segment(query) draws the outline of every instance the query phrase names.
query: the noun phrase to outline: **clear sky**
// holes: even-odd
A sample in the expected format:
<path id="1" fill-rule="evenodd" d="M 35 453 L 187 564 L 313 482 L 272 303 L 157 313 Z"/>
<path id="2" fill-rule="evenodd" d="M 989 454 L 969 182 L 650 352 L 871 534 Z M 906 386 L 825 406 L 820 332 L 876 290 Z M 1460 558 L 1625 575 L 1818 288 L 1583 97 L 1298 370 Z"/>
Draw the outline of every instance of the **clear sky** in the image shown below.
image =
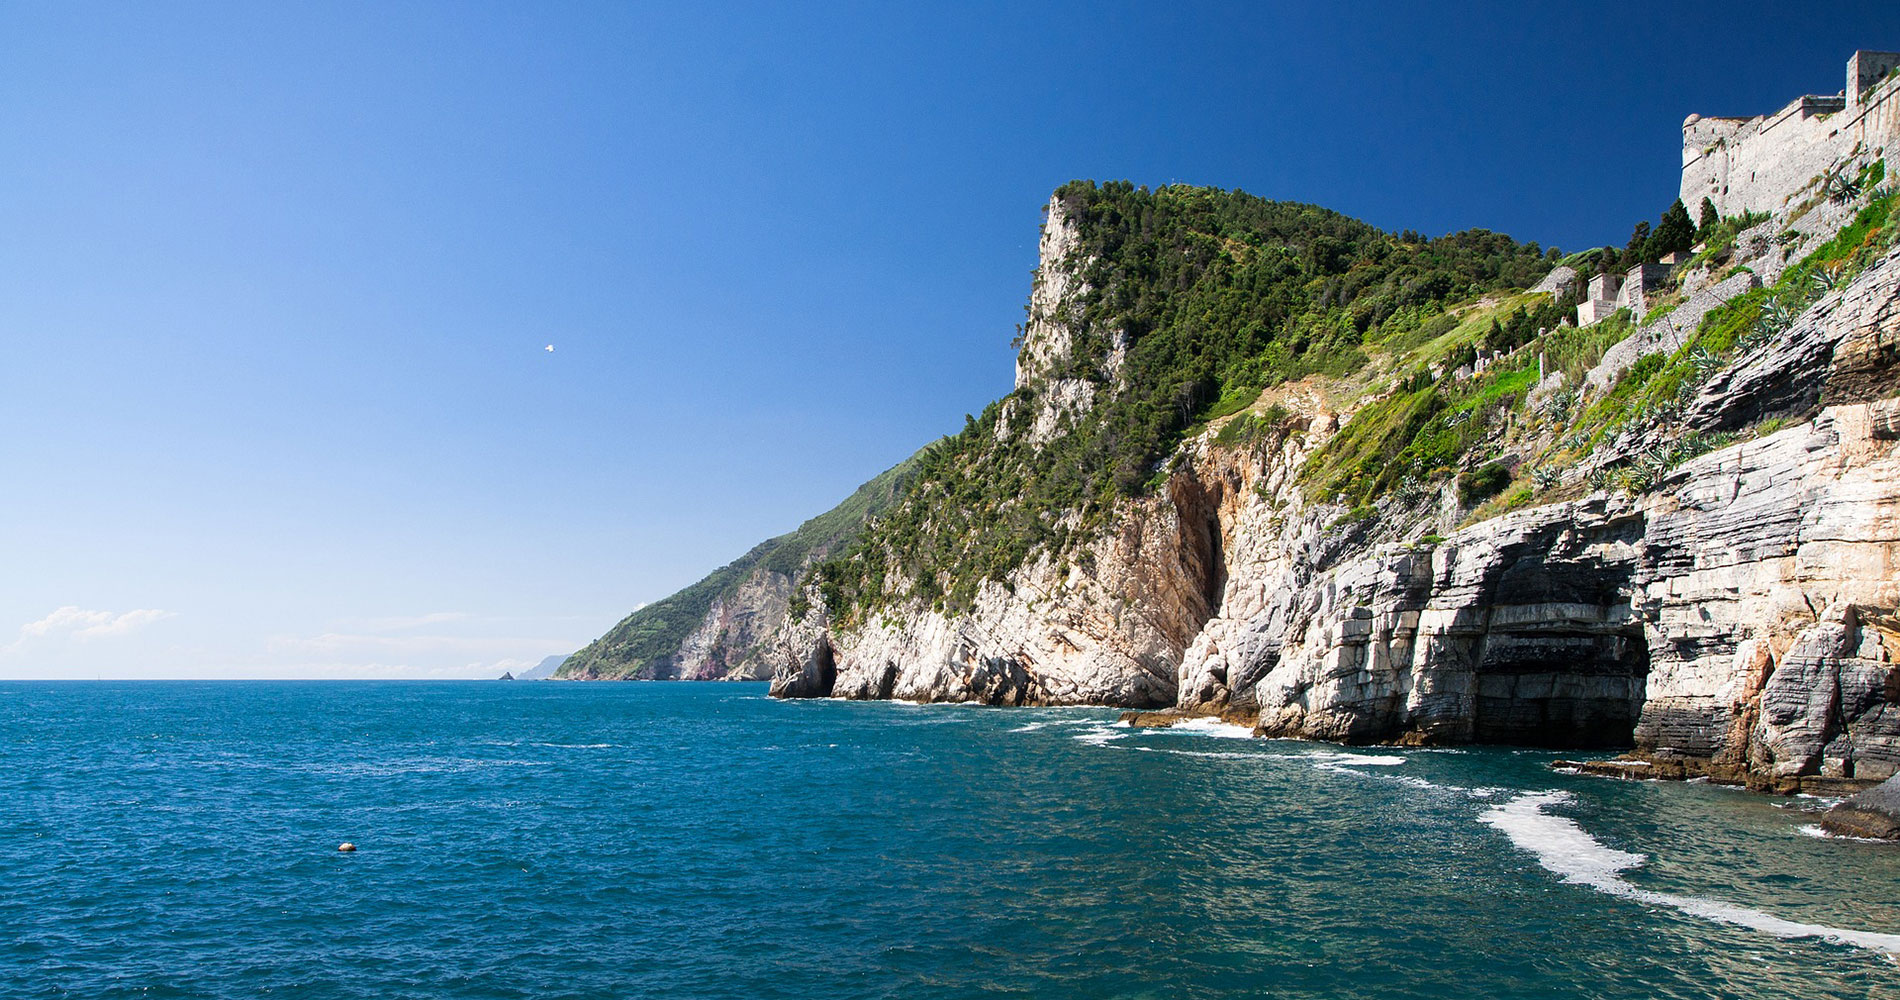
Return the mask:
<path id="1" fill-rule="evenodd" d="M 1488 228 L 1567 249 L 1623 240 L 1674 198 L 1684 115 L 1765 113 L 1802 92 L 1836 93 L 1853 48 L 1900 49 L 1900 4 L 1742 4 L 1054 4 L 672 5 L 555 3 L 193 4 L 0 3 L 0 677 L 492 676 L 583 645 L 618 619 L 819 511 L 1011 387 L 1011 339 L 1027 293 L 1041 204 L 1071 177 L 1208 184 L 1329 206 L 1391 230 Z"/>

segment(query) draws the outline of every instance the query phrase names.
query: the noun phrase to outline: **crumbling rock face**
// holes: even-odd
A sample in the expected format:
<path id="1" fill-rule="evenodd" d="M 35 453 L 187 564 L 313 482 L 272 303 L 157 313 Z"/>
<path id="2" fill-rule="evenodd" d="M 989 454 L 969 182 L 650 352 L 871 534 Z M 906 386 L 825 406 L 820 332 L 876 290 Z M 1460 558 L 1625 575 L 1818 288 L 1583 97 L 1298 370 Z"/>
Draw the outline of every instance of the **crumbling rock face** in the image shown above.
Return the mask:
<path id="1" fill-rule="evenodd" d="M 792 624 L 779 638 L 775 649 L 780 665 L 771 682 L 769 692 L 772 697 L 796 699 L 830 697 L 834 693 L 837 676 L 834 652 L 829 635 L 817 624 L 806 621 Z"/>
<path id="2" fill-rule="evenodd" d="M 1640 703 L 1647 662 L 1641 630 L 1631 621 L 1624 592 L 1637 529 L 1625 511 L 1610 512 L 1600 498 L 1592 504 L 1565 505 L 1500 518 L 1437 545 L 1383 545 L 1328 564 L 1289 559 L 1275 567 L 1277 599 L 1259 613 L 1212 621 L 1181 666 L 1185 705 L 1212 710 L 1237 705 L 1257 706 L 1263 734 L 1358 742 L 1499 742 L 1577 746 L 1626 746 Z"/>
<path id="3" fill-rule="evenodd" d="M 970 612 L 955 616 L 921 607 L 879 615 L 858 629 L 838 632 L 836 697 L 1009 705 L 1103 704 L 1137 708 L 1164 707 L 1175 703 L 1175 666 L 1221 596 L 1220 489 L 1202 486 L 1187 475 L 1166 498 L 1144 504 L 1116 530 L 1060 563 L 1046 557 L 1013 573 L 1008 583 L 985 582 Z"/>
<path id="4" fill-rule="evenodd" d="M 773 664 L 763 651 L 770 648 L 771 638 L 784 621 L 792 591 L 791 578 L 760 566 L 727 598 L 717 599 L 696 628 L 684 641 L 674 663 L 675 676 L 683 680 L 767 680 L 772 676 Z"/>
<path id="5" fill-rule="evenodd" d="M 1031 293 L 1022 351 L 1017 360 L 1015 386 L 1024 399 L 1010 399 L 996 431 L 1005 438 L 1019 427 L 1030 444 L 1042 445 L 1067 430 L 1068 423 L 1094 408 L 1098 379 L 1112 383 L 1120 377 L 1127 344 L 1124 336 L 1116 332 L 1098 369 L 1086 378 L 1071 370 L 1082 310 L 1081 301 L 1089 289 L 1081 274 L 1091 261 L 1082 251 L 1080 231 L 1058 196 L 1047 204 L 1039 246 L 1039 263 Z"/>
<path id="6" fill-rule="evenodd" d="M 1788 327 L 1741 362 L 1716 374 L 1701 390 L 1686 417 L 1687 425 L 1706 430 L 1731 430 L 1768 417 L 1808 418 L 1823 405 L 1876 400 L 1892 396 L 1896 390 L 1896 356 L 1900 354 L 1900 247 L 1874 264 L 1860 279 L 1819 299 Z M 1837 364 L 1837 349 L 1844 355 Z"/>
<path id="7" fill-rule="evenodd" d="M 1637 743 L 1650 757 L 1684 771 L 1786 791 L 1836 778 L 1881 779 L 1900 766 L 1894 743 L 1900 735 L 1900 677 L 1894 673 L 1899 644 L 1881 641 L 1882 623 L 1900 600 L 1900 452 L 1874 436 L 1871 405 L 1831 407 L 1817 421 L 1687 462 L 1647 504 L 1643 564 L 1635 579 L 1637 608 L 1652 641 L 1652 671 Z"/>
<path id="8" fill-rule="evenodd" d="M 1881 293 L 1881 286 L 1877 280 L 1857 283 L 1844 301 L 1839 334 L 1834 340 L 1831 369 L 1827 373 L 1823 397 L 1828 404 L 1882 401 L 1900 391 L 1900 297 Z M 1881 263 L 1884 268 L 1900 266 L 1899 250 Z"/>

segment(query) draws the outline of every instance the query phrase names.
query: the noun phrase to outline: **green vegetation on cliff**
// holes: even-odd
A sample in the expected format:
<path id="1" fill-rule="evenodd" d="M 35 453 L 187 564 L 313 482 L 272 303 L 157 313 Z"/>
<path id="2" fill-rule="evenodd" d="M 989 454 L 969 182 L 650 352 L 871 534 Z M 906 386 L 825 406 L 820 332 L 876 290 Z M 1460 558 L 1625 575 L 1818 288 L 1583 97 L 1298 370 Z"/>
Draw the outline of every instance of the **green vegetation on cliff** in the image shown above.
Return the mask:
<path id="1" fill-rule="evenodd" d="M 1065 553 L 1071 539 L 1094 535 L 1117 500 L 1147 495 L 1166 477 L 1165 461 L 1186 434 L 1208 421 L 1244 409 L 1266 388 L 1307 374 L 1345 376 L 1365 365 L 1370 344 L 1434 344 L 1460 324 L 1441 322 L 1448 304 L 1534 282 L 1557 257 L 1499 234 L 1476 230 L 1428 240 L 1411 233 L 1395 236 L 1325 209 L 1207 188 L 1172 186 L 1151 190 L 1123 182 L 1072 182 L 1056 192 L 1064 214 L 1078 228 L 1084 292 L 1053 318 L 1070 330 L 1071 348 L 1040 381 L 1018 388 L 921 456 L 915 487 L 856 543 L 818 566 L 819 582 L 830 612 L 848 622 L 896 600 L 915 599 L 956 612 L 969 607 L 983 579 L 1000 580 L 1040 549 Z M 1025 433 L 1052 380 L 1081 380 L 1091 387 L 1092 406 L 1062 416 L 1058 434 L 1040 445 Z M 1500 322 L 1479 333 L 1511 334 Z"/>
<path id="2" fill-rule="evenodd" d="M 568 659 L 557 675 L 563 677 L 665 679 L 674 676 L 675 660 L 685 639 L 700 625 L 716 601 L 730 594 L 755 572 L 767 571 L 795 579 L 812 559 L 821 557 L 854 539 L 866 520 L 890 506 L 911 485 L 923 451 L 863 484 L 838 506 L 801 524 L 796 530 L 761 543 L 739 558 L 684 589 L 632 612 L 612 629 Z"/>

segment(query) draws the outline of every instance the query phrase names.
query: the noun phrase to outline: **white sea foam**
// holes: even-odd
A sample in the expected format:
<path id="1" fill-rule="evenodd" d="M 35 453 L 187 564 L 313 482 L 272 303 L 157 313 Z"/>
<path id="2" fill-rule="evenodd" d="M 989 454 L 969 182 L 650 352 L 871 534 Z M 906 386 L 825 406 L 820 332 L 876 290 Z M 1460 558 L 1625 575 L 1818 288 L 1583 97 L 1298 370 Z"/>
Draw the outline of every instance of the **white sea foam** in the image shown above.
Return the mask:
<path id="1" fill-rule="evenodd" d="M 1253 739 L 1253 731 L 1252 727 L 1231 723 L 1212 717 L 1197 717 L 1180 721 L 1169 729 L 1188 732 L 1200 735 L 1229 739 Z"/>
<path id="2" fill-rule="evenodd" d="M 1817 824 L 1807 824 L 1797 828 L 1798 832 L 1804 835 L 1820 839 L 1852 841 L 1856 842 L 1886 844 L 1891 842 L 1875 838 L 1868 838 L 1830 832 L 1826 830 Z"/>
<path id="3" fill-rule="evenodd" d="M 1569 800 L 1565 792 L 1528 793 L 1488 809 L 1480 819 L 1507 835 L 1515 845 L 1534 854 L 1542 867 L 1562 877 L 1563 882 L 1586 886 L 1610 895 L 1650 905 L 1671 908 L 1698 918 L 1736 925 L 1784 938 L 1817 938 L 1900 955 L 1900 934 L 1876 933 L 1787 920 L 1754 909 L 1717 900 L 1644 890 L 1623 879 L 1620 873 L 1645 863 L 1645 856 L 1610 848 L 1595 840 L 1572 819 L 1547 813 L 1545 808 Z"/>
<path id="4" fill-rule="evenodd" d="M 1301 757 L 1339 766 L 1395 766 L 1405 764 L 1408 758 L 1402 756 L 1361 754 L 1335 751 L 1314 751 L 1300 755 Z"/>
<path id="5" fill-rule="evenodd" d="M 1083 743 L 1095 746 L 1104 746 L 1114 741 L 1119 740 L 1129 735 L 1131 731 L 1124 726 L 1120 726 L 1120 731 L 1116 731 L 1118 724 L 1108 724 L 1091 727 L 1075 734 L 1073 738 Z"/>
<path id="6" fill-rule="evenodd" d="M 1058 719 L 1031 722 L 1007 731 L 1014 733 L 1024 733 L 1033 732 L 1048 728 L 1071 726 L 1099 726 L 1103 724 L 1097 720 L 1087 719 Z"/>
<path id="7" fill-rule="evenodd" d="M 1256 761 L 1267 761 L 1272 759 L 1266 755 L 1245 752 L 1225 751 L 1197 751 L 1149 745 L 1133 745 L 1125 748 L 1133 750 L 1207 759 L 1244 759 Z"/>
<path id="8" fill-rule="evenodd" d="M 615 744 L 607 743 L 573 744 L 542 742 L 533 742 L 528 745 L 549 748 L 578 749 L 598 749 L 615 747 Z"/>

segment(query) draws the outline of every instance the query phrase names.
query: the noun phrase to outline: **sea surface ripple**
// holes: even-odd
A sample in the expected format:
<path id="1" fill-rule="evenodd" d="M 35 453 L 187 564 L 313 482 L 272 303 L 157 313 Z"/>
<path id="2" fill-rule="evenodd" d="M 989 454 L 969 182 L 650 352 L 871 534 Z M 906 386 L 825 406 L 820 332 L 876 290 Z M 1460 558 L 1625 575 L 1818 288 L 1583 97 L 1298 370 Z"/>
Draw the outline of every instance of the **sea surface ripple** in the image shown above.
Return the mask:
<path id="1" fill-rule="evenodd" d="M 0 682 L 0 998 L 689 998 L 1250 997 L 1855 998 L 1900 996 L 1900 848 L 1810 836 L 1819 801 L 1770 799 L 1705 785 L 1610 781 L 1550 772 L 1551 753 L 1499 748 L 1436 751 L 1252 740 L 1225 726 L 1130 731 L 1109 711 L 770 701 L 760 684 Z"/>

